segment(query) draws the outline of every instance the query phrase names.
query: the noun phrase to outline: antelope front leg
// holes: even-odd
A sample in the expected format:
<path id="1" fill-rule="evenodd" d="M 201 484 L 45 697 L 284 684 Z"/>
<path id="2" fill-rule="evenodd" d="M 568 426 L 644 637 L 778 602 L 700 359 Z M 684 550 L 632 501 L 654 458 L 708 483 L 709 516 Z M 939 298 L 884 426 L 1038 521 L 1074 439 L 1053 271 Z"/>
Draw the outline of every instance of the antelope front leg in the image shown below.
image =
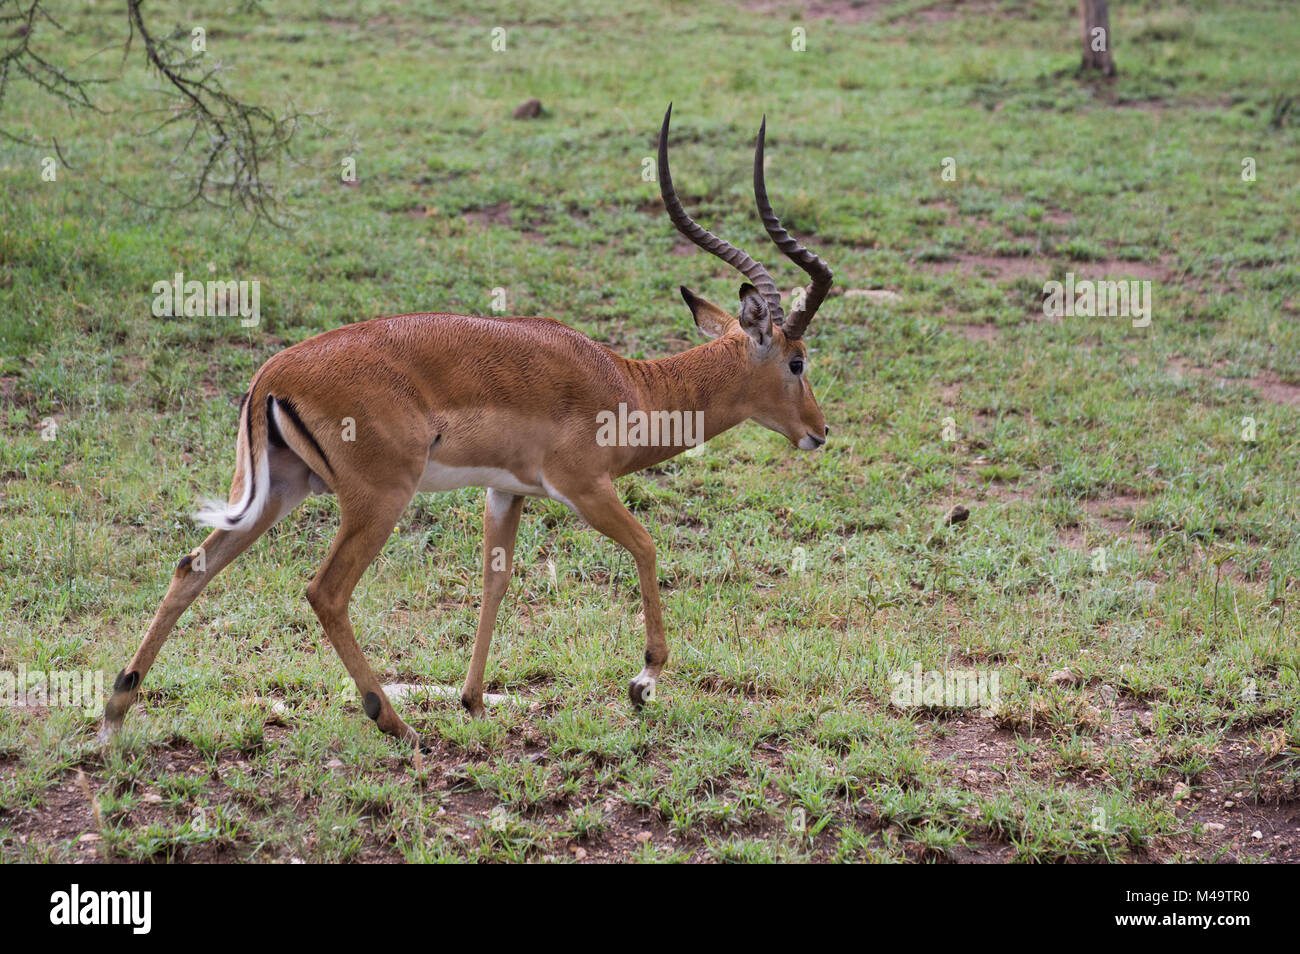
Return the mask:
<path id="1" fill-rule="evenodd" d="M 461 695 L 462 704 L 476 719 L 485 715 L 482 697 L 485 667 L 499 606 L 510 580 L 517 533 L 524 500 L 522 496 L 489 489 L 486 496 L 484 520 L 483 598 L 472 657 Z"/>
<path id="2" fill-rule="evenodd" d="M 629 685 L 629 695 L 633 705 L 639 708 L 654 697 L 656 685 L 668 657 L 668 651 L 657 582 L 655 545 L 649 533 L 623 505 L 610 481 L 606 480 L 601 484 L 570 497 L 575 508 L 593 528 L 625 548 L 636 561 L 646 629 L 645 666 Z"/>

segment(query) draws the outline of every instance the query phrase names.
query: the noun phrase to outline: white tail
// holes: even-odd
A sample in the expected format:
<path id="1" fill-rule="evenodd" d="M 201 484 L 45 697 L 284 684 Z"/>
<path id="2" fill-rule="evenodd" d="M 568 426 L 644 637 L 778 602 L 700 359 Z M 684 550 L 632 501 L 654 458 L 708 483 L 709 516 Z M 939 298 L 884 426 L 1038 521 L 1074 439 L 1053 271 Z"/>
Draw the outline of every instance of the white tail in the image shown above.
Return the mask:
<path id="1" fill-rule="evenodd" d="M 262 435 L 261 442 L 255 441 L 253 425 L 253 400 L 247 395 L 243 404 L 237 443 L 237 455 L 235 479 L 241 482 L 242 490 L 239 499 L 225 502 L 210 498 L 203 501 L 200 509 L 193 514 L 193 519 L 202 525 L 228 531 L 242 531 L 250 529 L 260 518 L 267 502 L 270 479 L 270 469 L 265 424 L 259 429 Z"/>

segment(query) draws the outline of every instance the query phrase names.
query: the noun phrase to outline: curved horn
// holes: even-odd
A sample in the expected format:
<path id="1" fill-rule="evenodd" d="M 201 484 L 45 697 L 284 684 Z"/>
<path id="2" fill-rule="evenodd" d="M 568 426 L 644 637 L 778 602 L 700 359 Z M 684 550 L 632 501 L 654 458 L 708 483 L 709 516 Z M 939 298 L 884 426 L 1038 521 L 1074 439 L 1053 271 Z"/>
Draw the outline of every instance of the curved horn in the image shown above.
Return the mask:
<path id="1" fill-rule="evenodd" d="M 754 164 L 754 192 L 759 211 L 766 231 L 781 251 L 813 279 L 802 307 L 794 310 L 782 328 L 787 339 L 796 339 L 801 337 L 832 285 L 833 273 L 822 259 L 798 243 L 783 226 L 772 208 L 767 195 L 763 170 L 766 120 L 764 116 L 757 139 Z"/>
<path id="2" fill-rule="evenodd" d="M 774 282 L 764 266 L 742 251 L 698 225 L 684 210 L 674 190 L 669 169 L 667 147 L 672 104 L 670 103 L 665 114 L 658 141 L 658 174 L 661 192 L 668 215 L 678 231 L 700 248 L 720 258 L 744 274 L 764 298 L 773 322 L 780 323 L 783 318 L 779 293 Z"/>

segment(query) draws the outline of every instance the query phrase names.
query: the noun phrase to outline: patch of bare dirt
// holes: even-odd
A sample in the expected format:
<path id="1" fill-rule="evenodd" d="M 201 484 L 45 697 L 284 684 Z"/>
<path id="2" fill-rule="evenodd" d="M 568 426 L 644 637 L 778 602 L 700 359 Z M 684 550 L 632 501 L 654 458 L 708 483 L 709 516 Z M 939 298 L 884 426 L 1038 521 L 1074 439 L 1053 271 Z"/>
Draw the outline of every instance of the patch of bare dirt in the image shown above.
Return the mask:
<path id="1" fill-rule="evenodd" d="M 1209 849 L 1221 854 L 1224 861 L 1254 858 L 1284 863 L 1300 863 L 1300 800 L 1294 791 L 1282 793 L 1273 801 L 1259 797 L 1251 780 L 1262 772 L 1267 774 L 1272 758 L 1243 740 L 1229 740 L 1215 752 L 1212 766 L 1200 774 L 1184 797 L 1176 801 L 1176 813 L 1187 825 L 1200 825 L 1200 833 L 1191 835 L 1202 851 Z"/>
<path id="2" fill-rule="evenodd" d="M 889 19 L 909 23 L 918 20 L 928 23 L 942 22 L 961 17 L 973 17 L 977 16 L 985 18 L 1004 15 L 1004 11 L 996 0 L 941 0 L 919 10 L 901 17 L 893 17 Z"/>
<path id="3" fill-rule="evenodd" d="M 961 324 L 956 326 L 957 332 L 968 341 L 988 343 L 998 340 L 1001 334 L 1000 330 L 995 324 Z"/>
<path id="4" fill-rule="evenodd" d="M 1275 374 L 1271 372 L 1266 372 L 1255 377 L 1248 379 L 1248 383 L 1259 391 L 1264 399 L 1273 403 L 1283 404 L 1293 407 L 1300 407 L 1300 386 L 1282 380 Z"/>
<path id="5" fill-rule="evenodd" d="M 1035 499 L 1039 493 L 1031 486 L 1020 484 L 1010 484 L 999 481 L 986 481 L 981 478 L 975 481 L 973 485 L 981 498 L 1005 505 L 1022 503 Z"/>
<path id="6" fill-rule="evenodd" d="M 964 783 L 963 787 L 972 791 L 992 792 L 1004 789 L 1008 763 L 1017 758 L 1016 736 L 1011 730 L 997 727 L 988 719 L 972 715 L 959 715 L 930 726 L 931 741 L 930 752 L 932 756 L 960 770 L 955 774 Z"/>
<path id="7" fill-rule="evenodd" d="M 1226 109 L 1233 105 L 1232 98 L 1227 95 L 1215 98 L 1191 98 L 1183 100 L 1172 100 L 1158 96 L 1127 99 L 1113 94 L 1106 98 L 1109 106 L 1119 109 L 1128 109 L 1157 114 L 1176 108 L 1195 109 Z"/>
<path id="8" fill-rule="evenodd" d="M 1173 358 L 1168 364 L 1184 376 L 1193 375 L 1212 379 L 1215 385 L 1222 388 L 1245 385 L 1255 389 L 1266 402 L 1300 408 L 1300 386 L 1284 380 L 1273 371 L 1263 371 L 1250 377 L 1232 378 L 1225 377 L 1218 373 L 1228 367 L 1229 362 L 1218 361 L 1208 368 L 1196 365 L 1183 358 Z"/>
<path id="9" fill-rule="evenodd" d="M 9 375 L 0 375 L 0 405 L 10 405 L 29 404 L 31 401 L 19 401 L 19 377 Z"/>
<path id="10" fill-rule="evenodd" d="M 1107 547 L 1115 537 L 1121 538 L 1142 554 L 1151 552 L 1152 544 L 1144 532 L 1135 528 L 1131 513 L 1113 500 L 1085 501 L 1084 507 L 1091 519 L 1089 526 L 1078 526 L 1062 528 L 1058 532 L 1058 537 L 1067 549 L 1091 555 L 1098 547 Z"/>
<path id="11" fill-rule="evenodd" d="M 1209 579 L 1222 583 L 1227 582 L 1251 587 L 1257 592 L 1262 592 L 1262 588 L 1272 576 L 1272 563 L 1267 560 L 1261 560 L 1251 572 L 1246 571 L 1238 562 L 1232 559 L 1224 559 L 1224 551 L 1215 552 L 1197 542 L 1186 554 L 1177 574 L 1181 577 L 1196 577 L 1204 575 Z"/>
<path id="12" fill-rule="evenodd" d="M 502 226 L 512 229 L 530 242 L 544 243 L 549 240 L 542 232 L 533 227 L 534 223 L 526 223 L 522 226 L 516 224 L 513 216 L 514 210 L 512 204 L 506 201 L 501 201 L 488 206 L 455 213 L 454 216 L 481 227 Z M 421 204 L 406 209 L 404 213 L 408 218 L 420 220 L 444 215 L 436 206 Z M 425 240 L 421 238 L 418 243 L 423 244 Z"/>
<path id="13" fill-rule="evenodd" d="M 1095 498 L 1084 501 L 1083 508 L 1095 522 L 1116 535 L 1134 536 L 1134 520 L 1136 511 L 1143 501 L 1141 497 L 1128 494 L 1120 494 L 1112 497 L 1099 499 Z"/>
<path id="14" fill-rule="evenodd" d="M 805 3 L 794 0 L 742 0 L 742 6 L 748 10 L 767 15 L 785 15 L 793 22 L 801 18 L 806 20 L 821 19 L 847 25 L 871 21 L 879 21 L 888 23 L 901 22 L 909 25 L 943 22 L 962 16 L 991 15 L 999 12 L 998 4 L 989 0 L 939 0 L 919 10 L 900 12 L 894 0 L 811 0 Z"/>
<path id="15" fill-rule="evenodd" d="M 1085 528 L 1074 526 L 1059 529 L 1058 537 L 1066 549 L 1082 552 L 1088 551 L 1088 537 Z"/>
<path id="16" fill-rule="evenodd" d="M 826 19 L 842 24 L 860 23 L 875 18 L 878 13 L 889 7 L 889 0 L 813 0 L 803 3 L 786 0 L 747 0 L 741 4 L 747 9 L 759 14 L 787 16 L 793 22 L 797 19 Z"/>
<path id="17" fill-rule="evenodd" d="M 1158 281 L 1168 277 L 1169 271 L 1165 262 L 1151 263 L 1117 259 L 1108 259 L 1099 261 L 1084 263 L 1071 267 L 1076 276 L 1076 283 L 1082 279 L 1099 280 L 1117 280 L 1121 278 Z"/>
<path id="18" fill-rule="evenodd" d="M 469 210 L 461 213 L 462 217 L 469 221 L 482 225 L 511 225 L 513 208 L 509 202 L 501 201 L 492 205 L 473 210 Z"/>
<path id="19" fill-rule="evenodd" d="M 1144 797 L 1172 799 L 1174 812 L 1188 830 L 1171 838 L 1161 838 L 1144 853 L 1155 859 L 1180 855 L 1220 861 L 1260 860 L 1281 863 L 1300 863 L 1300 792 L 1296 791 L 1294 772 L 1285 776 L 1278 771 L 1280 744 L 1269 753 L 1246 740 L 1228 739 L 1214 752 L 1210 766 L 1186 785 L 1173 773 L 1143 787 Z M 927 749 L 933 757 L 947 764 L 965 790 L 992 795 L 1006 790 L 1009 774 L 1023 772 L 1044 781 L 1060 784 L 1060 767 L 1045 749 L 1019 750 L 1016 733 L 972 713 L 936 721 L 928 727 L 931 738 Z M 1152 733 L 1153 710 L 1146 701 L 1116 694 L 1101 685 L 1088 691 L 1100 714 L 1097 745 L 1142 750 L 1155 757 L 1158 739 Z M 998 844 L 980 848 L 977 856 L 957 858 L 966 861 L 1009 861 L 1010 849 L 1000 857 Z M 1070 774 L 1072 781 L 1085 785 L 1106 781 L 1106 773 L 1093 768 Z M 1269 779 L 1285 777 L 1288 781 L 1276 783 Z"/>
<path id="20" fill-rule="evenodd" d="M 184 800 L 179 804 L 143 782 L 130 790 L 138 799 L 129 811 L 105 817 L 103 806 L 104 785 L 96 778 L 99 766 L 89 763 L 65 772 L 61 780 L 43 792 L 39 807 L 24 810 L 0 809 L 0 826 L 9 828 L 9 837 L 19 844 L 52 846 L 67 842 L 79 864 L 129 860 L 105 853 L 101 822 L 140 829 L 155 825 L 170 829 L 180 824 L 203 824 L 204 814 L 219 805 L 241 802 L 239 812 L 248 817 L 263 814 L 242 800 L 243 796 L 224 785 L 223 774 L 249 769 L 243 754 L 231 752 L 218 755 L 215 769 L 195 748 L 181 747 L 156 749 L 147 756 L 156 772 L 204 780 L 204 795 L 199 801 Z M 224 863 L 238 861 L 243 853 L 241 846 L 222 839 L 208 843 L 174 846 L 173 861 Z M 363 860 L 385 860 L 379 851 L 363 851 Z M 268 726 L 267 737 L 282 731 Z"/>

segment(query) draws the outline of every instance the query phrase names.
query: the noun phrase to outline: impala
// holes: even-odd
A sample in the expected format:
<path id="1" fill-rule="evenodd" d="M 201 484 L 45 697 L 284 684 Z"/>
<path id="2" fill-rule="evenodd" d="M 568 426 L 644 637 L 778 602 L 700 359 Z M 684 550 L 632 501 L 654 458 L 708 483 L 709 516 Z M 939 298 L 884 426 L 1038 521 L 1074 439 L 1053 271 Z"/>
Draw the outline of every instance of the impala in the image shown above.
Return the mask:
<path id="1" fill-rule="evenodd" d="M 558 500 L 632 554 L 636 563 L 646 631 L 644 667 L 628 686 L 634 707 L 651 699 L 668 656 L 652 537 L 621 502 L 612 481 L 661 462 L 746 420 L 755 420 L 805 451 L 822 447 L 829 432 L 806 376 L 804 333 L 832 284 L 831 269 L 789 235 L 770 206 L 764 183 L 765 118 L 757 137 L 753 173 L 756 204 L 766 230 L 779 249 L 811 277 L 811 286 L 787 318 L 770 273 L 749 255 L 705 230 L 686 214 L 672 186 L 667 152 L 671 104 L 658 137 L 658 175 L 667 214 L 681 234 L 745 274 L 735 315 L 680 287 L 696 323 L 710 341 L 674 356 L 647 361 L 625 359 L 555 319 L 543 317 L 476 317 L 439 313 L 408 314 L 363 321 L 314 336 L 271 357 L 255 374 L 241 404 L 234 476 L 227 504 L 210 504 L 195 517 L 213 529 L 199 549 L 181 558 L 167 592 L 134 657 L 116 678 L 105 712 L 102 736 L 116 732 L 175 622 L 214 576 L 313 492 L 334 493 L 340 502 L 341 527 L 305 595 L 357 688 L 366 713 L 385 732 L 408 740 L 418 738 L 394 709 L 357 643 L 348 615 L 352 592 L 416 493 L 486 486 L 482 605 L 461 702 L 474 717 L 483 716 L 483 675 L 499 605 L 507 588 L 524 499 L 531 496 Z M 627 415 L 631 412 L 665 412 L 702 423 L 702 435 L 669 428 L 667 441 L 597 440 L 613 415 Z"/>

